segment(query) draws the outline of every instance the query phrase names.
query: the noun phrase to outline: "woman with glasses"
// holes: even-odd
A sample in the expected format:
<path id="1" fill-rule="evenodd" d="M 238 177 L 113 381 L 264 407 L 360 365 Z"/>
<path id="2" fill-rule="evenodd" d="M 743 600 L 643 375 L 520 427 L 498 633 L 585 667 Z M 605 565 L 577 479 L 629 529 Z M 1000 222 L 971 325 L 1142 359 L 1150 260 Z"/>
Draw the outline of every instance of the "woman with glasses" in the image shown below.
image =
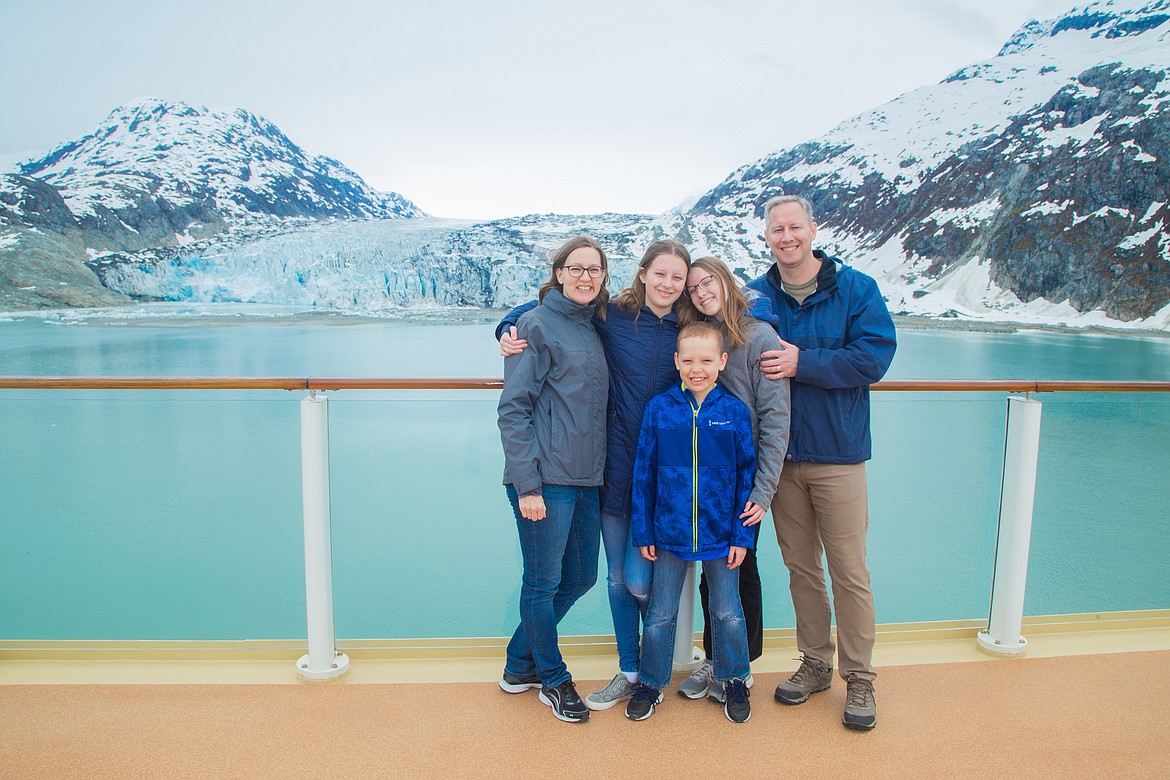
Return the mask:
<path id="1" fill-rule="evenodd" d="M 586 696 L 585 705 L 592 710 L 605 710 L 634 695 L 640 661 L 640 624 L 650 601 L 651 565 L 630 542 L 630 500 L 634 458 L 644 410 L 650 399 L 678 380 L 673 358 L 679 329 L 698 317 L 683 293 L 691 255 L 679 241 L 663 240 L 648 245 L 631 285 L 609 303 L 605 317 L 594 320 L 603 344 L 610 377 L 609 409 L 607 420 L 607 450 L 601 512 L 601 533 L 606 553 L 608 594 L 619 657 L 619 672 L 607 686 Z M 511 355 L 532 347 L 510 330 L 519 316 L 534 304 L 527 304 L 510 312 L 496 329 L 503 355 Z"/>
<path id="2" fill-rule="evenodd" d="M 758 541 L 759 524 L 769 507 L 778 485 L 787 447 L 790 418 L 790 385 L 788 380 L 768 380 L 759 369 L 761 353 L 776 348 L 776 333 L 769 324 L 752 316 L 752 302 L 757 303 L 760 312 L 770 312 L 761 296 L 750 302 L 721 259 L 706 257 L 694 261 L 689 269 L 686 293 L 699 314 L 717 325 L 723 336 L 728 354 L 726 365 L 717 382 L 748 407 L 751 416 L 757 463 L 751 495 L 739 518 L 745 526 L 754 526 Z M 748 637 L 749 661 L 755 661 L 762 653 L 763 627 L 760 577 L 754 547 L 749 549 L 740 567 L 739 588 Z M 706 696 L 722 701 L 723 688 L 714 683 L 713 650 L 710 622 L 707 618 L 708 593 L 704 577 L 699 586 L 705 620 L 703 641 L 706 661 L 678 687 L 680 696 L 696 699 Z M 749 688 L 753 681 L 749 673 L 747 680 Z"/>
<path id="3" fill-rule="evenodd" d="M 582 236 L 570 240 L 553 254 L 550 279 L 539 289 L 539 305 L 519 318 L 515 328 L 529 348 L 504 360 L 504 386 L 498 406 L 498 421 L 505 457 L 504 484 L 515 515 L 523 563 L 519 625 L 507 647 L 507 658 L 500 687 L 513 694 L 540 687 L 539 697 L 560 721 L 584 722 L 590 713 L 581 700 L 559 650 L 557 626 L 572 605 L 595 584 L 597 573 L 600 519 L 599 488 L 603 480 L 606 455 L 606 417 L 609 383 L 607 364 L 595 323 L 606 321 L 609 294 L 606 288 L 607 264 L 605 253 L 595 240 Z"/>

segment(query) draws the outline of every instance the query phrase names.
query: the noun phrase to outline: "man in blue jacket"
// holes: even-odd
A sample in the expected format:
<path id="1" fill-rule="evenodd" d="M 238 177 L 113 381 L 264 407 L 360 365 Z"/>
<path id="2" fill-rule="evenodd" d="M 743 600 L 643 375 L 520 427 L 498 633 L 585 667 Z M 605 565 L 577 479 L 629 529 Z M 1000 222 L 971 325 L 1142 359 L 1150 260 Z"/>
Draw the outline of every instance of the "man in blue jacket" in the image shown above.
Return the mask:
<path id="1" fill-rule="evenodd" d="M 844 726 L 867 731 L 876 725 L 872 656 L 875 632 L 875 614 L 866 557 L 868 509 L 865 463 L 871 456 L 869 385 L 880 380 L 890 366 L 896 347 L 894 324 L 874 279 L 811 247 L 817 231 L 809 201 L 789 195 L 771 199 L 764 205 L 765 239 L 776 260 L 765 274 L 747 286 L 769 297 L 779 322 L 780 349 L 762 353 L 761 370 L 773 378 L 791 378 L 791 431 L 783 472 L 771 507 L 782 555 L 789 571 L 801 665 L 794 675 L 779 685 L 774 696 L 783 704 L 796 705 L 831 686 L 834 645 L 830 630 L 832 619 L 821 557 L 827 560 L 837 624 L 839 674 L 847 684 Z"/>

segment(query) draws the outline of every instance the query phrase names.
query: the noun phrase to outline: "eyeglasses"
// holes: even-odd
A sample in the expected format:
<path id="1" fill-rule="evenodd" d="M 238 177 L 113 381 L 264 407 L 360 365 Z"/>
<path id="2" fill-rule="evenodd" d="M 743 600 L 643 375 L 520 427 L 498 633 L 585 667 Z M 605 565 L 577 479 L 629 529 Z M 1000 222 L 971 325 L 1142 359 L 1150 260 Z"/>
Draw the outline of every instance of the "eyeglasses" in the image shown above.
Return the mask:
<path id="1" fill-rule="evenodd" d="M 581 278 L 583 274 L 587 273 L 590 279 L 597 279 L 602 277 L 605 273 L 605 269 L 599 266 L 586 267 L 578 266 L 561 266 L 568 273 L 571 278 Z"/>
<path id="2" fill-rule="evenodd" d="M 685 291 L 688 297 L 692 297 L 699 290 L 710 291 L 715 283 L 715 275 L 709 275 L 693 286 L 686 287 Z"/>

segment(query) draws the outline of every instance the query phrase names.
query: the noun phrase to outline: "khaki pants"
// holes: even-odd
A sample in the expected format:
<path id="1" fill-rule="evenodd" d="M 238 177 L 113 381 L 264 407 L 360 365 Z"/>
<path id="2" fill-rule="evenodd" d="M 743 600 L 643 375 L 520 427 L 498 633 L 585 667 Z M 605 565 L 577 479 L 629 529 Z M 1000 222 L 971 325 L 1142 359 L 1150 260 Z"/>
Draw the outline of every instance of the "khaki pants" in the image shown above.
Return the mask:
<path id="1" fill-rule="evenodd" d="M 790 587 L 796 619 L 797 646 L 803 655 L 832 667 L 835 646 L 831 633 L 832 616 L 822 562 L 823 552 L 831 579 L 839 649 L 838 671 L 843 679 L 853 675 L 871 682 L 876 675 L 872 663 L 875 628 L 875 612 L 866 557 L 866 535 L 868 524 L 868 509 L 865 464 L 836 465 L 786 461 L 772 508 L 779 547 L 790 574 Z"/>

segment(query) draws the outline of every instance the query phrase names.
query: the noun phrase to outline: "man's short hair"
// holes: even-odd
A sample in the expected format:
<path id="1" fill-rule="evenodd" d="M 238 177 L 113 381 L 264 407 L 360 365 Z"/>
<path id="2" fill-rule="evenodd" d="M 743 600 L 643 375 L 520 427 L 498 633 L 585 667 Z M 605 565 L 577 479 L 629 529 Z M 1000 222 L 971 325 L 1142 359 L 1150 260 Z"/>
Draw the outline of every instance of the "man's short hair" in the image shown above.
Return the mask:
<path id="1" fill-rule="evenodd" d="M 766 223 L 769 213 L 775 207 L 787 203 L 795 203 L 799 204 L 803 211 L 805 216 L 811 225 L 815 222 L 813 215 L 813 208 L 811 202 L 801 196 L 793 195 L 780 195 L 769 199 L 765 204 L 763 210 L 763 215 Z"/>

